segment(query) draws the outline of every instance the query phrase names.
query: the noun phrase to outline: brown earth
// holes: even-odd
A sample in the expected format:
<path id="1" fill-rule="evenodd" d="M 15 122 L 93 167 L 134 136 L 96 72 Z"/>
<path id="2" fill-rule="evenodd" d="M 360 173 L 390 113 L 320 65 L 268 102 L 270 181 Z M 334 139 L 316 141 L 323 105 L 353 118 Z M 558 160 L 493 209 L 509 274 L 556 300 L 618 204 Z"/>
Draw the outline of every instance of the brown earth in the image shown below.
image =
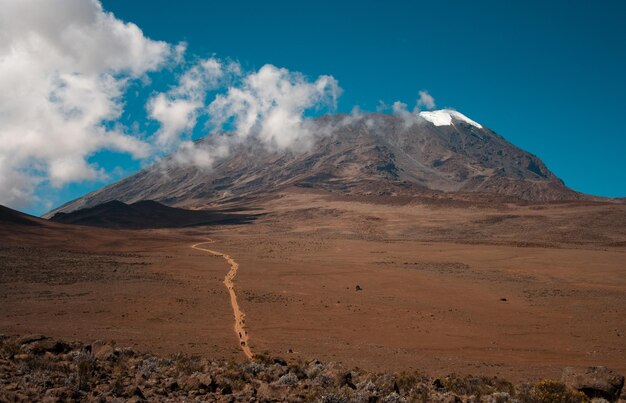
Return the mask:
<path id="1" fill-rule="evenodd" d="M 231 256 L 240 265 L 235 282 L 240 309 L 245 313 L 250 346 L 256 354 L 265 351 L 294 360 L 317 358 L 372 370 L 418 370 L 436 377 L 451 373 L 502 376 L 514 382 L 559 377 L 564 366 L 602 365 L 626 373 L 626 328 L 623 320 L 626 299 L 626 205 L 612 202 L 494 203 L 450 198 L 424 199 L 344 197 L 304 190 L 292 190 L 261 206 L 267 214 L 247 225 L 132 231 L 102 229 L 47 223 L 32 225 L 5 221 L 0 227 L 0 333 L 17 334 L 39 333 L 71 340 L 110 340 L 144 351 L 159 353 L 185 352 L 215 359 L 245 359 L 233 329 L 233 313 L 223 279 L 230 269 L 223 258 L 190 248 L 194 243 L 215 239 L 211 249 Z"/>

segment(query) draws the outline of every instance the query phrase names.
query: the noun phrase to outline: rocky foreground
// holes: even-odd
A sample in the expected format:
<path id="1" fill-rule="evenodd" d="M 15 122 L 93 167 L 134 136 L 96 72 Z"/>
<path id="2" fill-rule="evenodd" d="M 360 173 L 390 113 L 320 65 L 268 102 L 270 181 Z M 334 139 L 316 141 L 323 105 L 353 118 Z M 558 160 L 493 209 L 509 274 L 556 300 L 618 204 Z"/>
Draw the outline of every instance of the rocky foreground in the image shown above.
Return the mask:
<path id="1" fill-rule="evenodd" d="M 423 401 L 446 402 L 555 402 L 626 401 L 621 393 L 625 378 L 603 367 L 581 369 L 565 368 L 562 381 L 545 380 L 537 383 L 514 385 L 502 379 L 470 376 L 461 377 L 452 375 L 441 379 L 433 379 L 417 373 L 370 373 L 358 369 L 348 370 L 332 363 L 324 363 L 314 360 L 307 362 L 287 362 L 282 358 L 259 354 L 254 360 L 240 363 L 214 361 L 180 354 L 166 357 L 143 353 L 99 341 L 89 344 L 65 342 L 42 336 L 9 337 L 0 335 L 0 402 L 63 401 L 125 402 L 152 401 L 194 401 L 245 402 L 278 401 L 301 402 L 406 402 Z"/>

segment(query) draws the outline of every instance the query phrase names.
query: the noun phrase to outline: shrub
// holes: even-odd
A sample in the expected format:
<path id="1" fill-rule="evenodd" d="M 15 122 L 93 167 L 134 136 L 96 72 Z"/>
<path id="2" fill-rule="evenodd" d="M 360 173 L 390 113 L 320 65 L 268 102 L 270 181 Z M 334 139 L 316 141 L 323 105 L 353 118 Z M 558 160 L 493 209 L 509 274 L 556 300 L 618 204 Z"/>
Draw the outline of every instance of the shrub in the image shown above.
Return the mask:
<path id="1" fill-rule="evenodd" d="M 544 402 L 549 403 L 572 403 L 587 402 L 588 400 L 586 396 L 582 393 L 568 388 L 563 383 L 550 380 L 545 380 L 533 385 L 528 385 L 520 389 L 517 395 L 519 401 L 526 403 Z"/>
<path id="2" fill-rule="evenodd" d="M 267 352 L 264 352 L 259 354 L 255 354 L 253 360 L 258 363 L 266 366 L 270 366 L 274 364 L 274 360 L 271 355 Z"/>
<path id="3" fill-rule="evenodd" d="M 333 387 L 335 383 L 333 378 L 323 373 L 322 373 L 315 377 L 315 383 L 323 388 L 328 388 Z"/>
<path id="4" fill-rule="evenodd" d="M 191 357 L 180 353 L 173 356 L 172 358 L 175 363 L 176 370 L 180 373 L 182 373 L 186 375 L 190 375 L 196 372 L 202 372 L 202 367 L 200 358 L 196 356 Z"/>
<path id="5" fill-rule="evenodd" d="M 490 403 L 506 403 L 510 401 L 511 399 L 509 394 L 505 392 L 497 392 L 493 394 L 492 394 L 487 397 L 487 402 Z"/>
<path id="6" fill-rule="evenodd" d="M 142 377 L 145 379 L 149 378 L 151 374 L 159 371 L 160 364 L 160 360 L 155 357 L 149 357 L 142 361 L 139 367 L 139 371 Z"/>
<path id="7" fill-rule="evenodd" d="M 53 369 L 54 365 L 47 357 L 31 355 L 29 354 L 25 359 L 21 361 L 19 366 L 22 372 L 26 373 L 30 373 L 38 371 L 49 371 Z"/>
<path id="8" fill-rule="evenodd" d="M 12 359 L 16 355 L 20 353 L 20 346 L 15 340 L 9 339 L 4 340 L 0 341 L 0 356 L 4 359 Z"/>
<path id="9" fill-rule="evenodd" d="M 384 403 L 405 403 L 409 401 L 405 398 L 401 396 L 396 392 L 392 392 L 392 393 L 385 397 L 383 400 Z"/>
<path id="10" fill-rule="evenodd" d="M 294 373 L 290 372 L 286 374 L 285 374 L 278 379 L 277 383 L 278 385 L 289 386 L 293 386 L 297 384 L 298 382 L 298 378 Z"/>
<path id="11" fill-rule="evenodd" d="M 89 352 L 84 350 L 78 353 L 74 359 L 75 366 L 76 364 L 78 389 L 81 390 L 88 391 L 91 385 L 91 381 L 95 370 L 96 361 L 93 355 Z"/>
<path id="12" fill-rule="evenodd" d="M 407 393 L 415 387 L 416 387 L 418 383 L 418 379 L 416 375 L 411 373 L 403 372 L 396 377 L 395 381 L 396 385 L 402 393 Z"/>
<path id="13" fill-rule="evenodd" d="M 349 399 L 345 395 L 335 394 L 330 394 L 322 396 L 321 401 L 323 403 L 348 403 Z"/>
<path id="14" fill-rule="evenodd" d="M 247 362 L 242 365 L 242 371 L 246 373 L 256 377 L 258 374 L 265 370 L 265 365 L 261 363 L 255 362 Z"/>
<path id="15" fill-rule="evenodd" d="M 511 383 L 495 377 L 491 378 L 482 376 L 481 377 L 469 376 L 461 377 L 452 375 L 445 378 L 443 382 L 444 386 L 447 390 L 451 391 L 458 395 L 474 395 L 479 398 L 482 396 L 490 395 L 497 392 L 514 393 L 514 388 Z"/>

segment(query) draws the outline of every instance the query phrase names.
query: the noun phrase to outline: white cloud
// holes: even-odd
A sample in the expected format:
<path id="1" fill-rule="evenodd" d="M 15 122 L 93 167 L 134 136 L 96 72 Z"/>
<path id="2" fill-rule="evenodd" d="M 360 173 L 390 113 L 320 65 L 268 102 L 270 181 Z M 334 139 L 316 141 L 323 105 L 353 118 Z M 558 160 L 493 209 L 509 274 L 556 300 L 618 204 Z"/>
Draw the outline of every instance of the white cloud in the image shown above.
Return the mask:
<path id="1" fill-rule="evenodd" d="M 234 132 L 239 142 L 253 136 L 269 149 L 285 149 L 304 150 L 311 146 L 316 134 L 309 129 L 304 117 L 305 110 L 325 107 L 336 108 L 337 99 L 341 92 L 337 82 L 332 76 L 320 76 L 314 81 L 309 81 L 301 74 L 268 64 L 243 78 L 240 86 L 231 86 L 226 93 L 218 95 L 208 108 L 212 123 L 219 130 L 224 128 L 229 129 L 228 124 L 232 123 Z"/>
<path id="2" fill-rule="evenodd" d="M 392 109 L 393 113 L 398 114 L 409 113 L 407 110 L 407 104 L 403 103 L 399 101 L 397 101 L 392 104 Z"/>
<path id="3" fill-rule="evenodd" d="M 435 99 L 427 92 L 427 91 L 423 90 L 419 92 L 419 98 L 417 102 L 417 108 L 420 109 L 421 107 L 425 107 L 428 109 L 432 109 L 436 107 Z"/>
<path id="4" fill-rule="evenodd" d="M 162 152 L 175 150 L 184 139 L 180 138 L 185 134 L 189 135 L 191 131 L 195 126 L 199 110 L 205 105 L 205 98 L 207 92 L 216 88 L 224 74 L 221 62 L 214 58 L 209 58 L 198 62 L 181 75 L 177 86 L 164 93 L 160 93 L 152 97 L 146 105 L 149 116 L 160 123 L 160 128 L 155 135 L 156 144 Z"/>
<path id="5" fill-rule="evenodd" d="M 290 149 L 296 151 L 307 150 L 318 136 L 323 136 L 329 132 L 309 130 L 310 123 L 303 116 L 307 110 L 326 107 L 334 109 L 341 91 L 335 79 L 330 76 L 320 76 L 314 81 L 309 81 L 301 74 L 266 64 L 259 71 L 243 74 L 240 64 L 211 58 L 198 62 L 181 75 L 176 86 L 166 92 L 153 95 L 146 105 L 149 116 L 160 123 L 160 128 L 155 135 L 155 144 L 160 151 L 174 151 L 171 159 L 162 161 L 166 164 L 192 165 L 210 170 L 216 160 L 228 156 L 235 145 L 252 140 L 271 150 Z M 190 135 L 197 123 L 197 117 L 206 113 L 209 118 L 210 141 L 199 143 L 191 142 Z M 207 93 L 214 90 L 219 93 L 206 105 Z"/>
<path id="6" fill-rule="evenodd" d="M 409 127 L 419 122 L 418 116 L 419 116 L 421 107 L 425 107 L 431 109 L 435 107 L 435 100 L 426 90 L 419 91 L 419 97 L 412 111 L 408 109 L 408 104 L 398 101 L 394 102 L 391 107 L 392 113 L 400 117 L 402 120 L 405 127 Z M 381 101 L 380 104 L 381 111 L 389 110 L 389 107 Z"/>
<path id="7" fill-rule="evenodd" d="M 301 74 L 268 64 L 250 73 L 243 72 L 240 64 L 213 58 L 186 61 L 187 43 L 174 45 L 146 38 L 135 24 L 123 22 L 104 10 L 98 0 L 0 0 L 0 169 L 0 203 L 21 209 L 36 199 L 37 190 L 43 185 L 60 187 L 72 182 L 108 178 L 107 173 L 89 160 L 92 155 L 104 149 L 127 153 L 136 158 L 150 158 L 174 151 L 172 163 L 211 167 L 215 160 L 229 155 L 234 145 L 251 140 L 269 149 L 302 151 L 309 149 L 319 136 L 330 135 L 332 128 L 317 127 L 314 131 L 305 116 L 307 112 L 335 108 L 341 89 L 333 76 L 323 75 L 311 80 Z M 146 102 L 147 117 L 159 122 L 159 130 L 147 139 L 132 134 L 118 122 L 124 111 L 123 98 L 130 82 L 137 79 L 146 86 L 151 82 L 145 73 L 173 66 L 176 72 L 184 67 L 175 86 L 152 95 Z M 381 102 L 377 110 L 393 112 L 401 117 L 406 125 L 413 125 L 421 108 L 434 109 L 436 100 L 426 91 L 419 91 L 419 97 L 412 112 L 400 101 L 389 106 Z M 199 145 L 191 141 L 191 134 L 202 114 L 208 114 L 212 139 Z M 356 107 L 336 125 L 347 124 L 364 117 Z M 207 102 L 207 96 L 213 92 L 222 92 Z M 133 133 L 140 132 L 138 118 Z"/>
<path id="8" fill-rule="evenodd" d="M 413 112 L 407 111 L 407 104 L 403 103 L 399 101 L 397 101 L 392 104 L 392 112 L 401 118 L 403 122 L 404 126 L 408 128 L 417 122 L 416 107 Z"/>
<path id="9" fill-rule="evenodd" d="M 159 68 L 173 53 L 171 45 L 148 39 L 136 25 L 122 22 L 103 10 L 99 2 L 87 0 L 3 0 L 0 20 L 0 203 L 20 208 L 31 200 L 38 184 L 46 182 L 58 187 L 72 181 L 99 178 L 103 172 L 86 162 L 89 156 L 101 149 L 111 149 L 129 153 L 138 158 L 145 157 L 148 152 L 148 145 L 116 128 L 110 128 L 122 112 L 121 98 L 128 80 L 140 78 L 147 72 Z"/>
<path id="10" fill-rule="evenodd" d="M 75 181 L 104 179 L 108 174 L 88 159 L 103 148 L 130 154 L 135 158 L 146 158 L 177 150 L 172 161 L 210 167 L 215 159 L 228 155 L 233 144 L 253 138 L 269 149 L 307 149 L 319 134 L 310 131 L 303 115 L 307 110 L 324 107 L 334 108 L 341 89 L 332 76 L 321 76 L 311 82 L 302 75 L 269 65 L 249 74 L 243 73 L 240 64 L 211 58 L 190 62 L 185 59 L 187 44 L 182 42 L 175 46 L 146 38 L 136 25 L 123 22 L 104 10 L 98 0 L 1 0 L 3 9 L 0 19 L 0 204 L 21 208 L 34 200 L 40 186 L 60 187 Z M 147 139 L 130 133 L 118 122 L 124 111 L 123 99 L 130 81 L 139 80 L 145 85 L 151 84 L 145 73 L 173 66 L 177 69 L 185 65 L 191 66 L 181 73 L 175 86 L 151 96 L 146 103 L 147 117 L 159 122 L 159 130 Z M 191 142 L 191 134 L 201 114 L 209 114 L 215 138 L 210 146 L 198 146 Z M 223 92 L 207 104 L 207 94 L 218 90 Z M 234 129 L 234 135 L 219 134 L 226 129 Z"/>

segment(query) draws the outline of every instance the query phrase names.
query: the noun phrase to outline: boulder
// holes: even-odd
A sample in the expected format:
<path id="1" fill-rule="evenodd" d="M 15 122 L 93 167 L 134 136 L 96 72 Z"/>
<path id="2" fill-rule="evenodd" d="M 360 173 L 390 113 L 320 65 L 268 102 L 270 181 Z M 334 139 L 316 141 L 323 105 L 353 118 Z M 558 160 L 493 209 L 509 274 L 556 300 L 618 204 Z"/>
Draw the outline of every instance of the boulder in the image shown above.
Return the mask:
<path id="1" fill-rule="evenodd" d="M 165 380 L 165 388 L 170 392 L 174 392 L 180 389 L 180 386 L 176 379 L 171 378 L 169 378 Z"/>
<path id="2" fill-rule="evenodd" d="M 125 396 L 132 399 L 139 400 L 145 400 L 146 398 L 143 392 L 137 385 L 132 385 L 134 386 L 129 386 L 125 391 Z"/>
<path id="3" fill-rule="evenodd" d="M 71 391 L 66 387 L 55 387 L 53 388 L 48 388 L 45 393 L 45 396 L 52 397 L 59 400 L 63 400 L 68 398 L 71 394 Z"/>
<path id="4" fill-rule="evenodd" d="M 274 363 L 279 365 L 282 366 L 286 366 L 288 365 L 286 361 L 286 360 L 281 357 L 274 357 L 273 360 Z"/>
<path id="5" fill-rule="evenodd" d="M 210 374 L 200 373 L 195 373 L 187 378 L 184 383 L 184 389 L 188 391 L 192 390 L 199 391 L 205 393 L 211 392 L 215 392 L 217 385 L 215 381 Z"/>
<path id="6" fill-rule="evenodd" d="M 68 344 L 61 341 L 57 341 L 52 339 L 47 338 L 45 339 L 31 342 L 24 346 L 24 349 L 32 354 L 41 355 L 45 354 L 47 352 L 54 354 L 63 354 L 68 352 L 72 349 Z"/>
<path id="7" fill-rule="evenodd" d="M 605 367 L 598 366 L 581 369 L 570 367 L 565 368 L 562 375 L 562 382 L 566 385 L 582 392 L 590 398 L 603 398 L 609 401 L 617 401 L 624 384 L 624 376 L 612 370 Z"/>
<path id="8" fill-rule="evenodd" d="M 354 390 L 356 389 L 356 385 L 353 383 L 352 374 L 351 372 L 347 372 L 340 375 L 339 381 L 339 385 L 340 387 L 345 385 Z"/>
<path id="9" fill-rule="evenodd" d="M 438 378 L 434 380 L 432 384 L 435 390 L 440 391 L 446 390 L 445 389 L 443 382 L 439 379 Z"/>
<path id="10" fill-rule="evenodd" d="M 28 335 L 20 337 L 17 341 L 19 345 L 20 344 L 23 345 L 32 343 L 36 341 L 40 341 L 46 339 L 48 339 L 48 337 L 41 335 Z"/>
<path id="11" fill-rule="evenodd" d="M 91 344 L 91 350 L 95 358 L 99 360 L 107 360 L 111 358 L 115 354 L 115 350 L 112 346 L 101 341 L 97 341 Z"/>

